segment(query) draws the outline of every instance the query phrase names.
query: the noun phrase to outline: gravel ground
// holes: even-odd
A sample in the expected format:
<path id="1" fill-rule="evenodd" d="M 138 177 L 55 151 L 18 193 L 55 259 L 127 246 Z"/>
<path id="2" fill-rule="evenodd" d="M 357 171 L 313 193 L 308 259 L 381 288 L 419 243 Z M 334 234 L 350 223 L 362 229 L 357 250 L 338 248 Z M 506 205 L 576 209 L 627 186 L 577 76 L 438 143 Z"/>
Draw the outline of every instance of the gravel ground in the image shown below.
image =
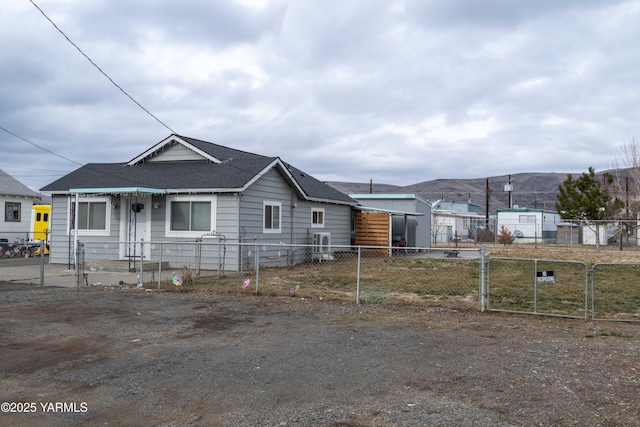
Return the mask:
<path id="1" fill-rule="evenodd" d="M 252 426 L 640 426 L 640 325 L 411 306 L 363 306 L 295 297 L 222 296 L 209 293 L 173 293 L 101 288 L 61 289 L 0 283 L 0 385 L 0 401 L 12 403 L 0 412 L 0 425 L 22 426 L 129 425 L 191 426 L 196 425 Z"/>

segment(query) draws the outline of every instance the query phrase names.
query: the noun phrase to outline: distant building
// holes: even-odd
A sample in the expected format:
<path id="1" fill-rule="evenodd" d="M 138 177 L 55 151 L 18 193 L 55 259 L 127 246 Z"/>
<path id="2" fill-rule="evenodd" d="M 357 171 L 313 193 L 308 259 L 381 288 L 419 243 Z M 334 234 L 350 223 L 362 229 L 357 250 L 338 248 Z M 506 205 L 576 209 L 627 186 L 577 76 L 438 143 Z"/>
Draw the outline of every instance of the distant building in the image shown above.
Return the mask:
<path id="1" fill-rule="evenodd" d="M 497 210 L 497 224 L 498 232 L 503 226 L 511 232 L 516 238 L 515 243 L 555 243 L 557 236 L 557 228 L 559 224 L 563 223 L 558 212 L 554 211 L 540 209 L 518 208 Z"/>
<path id="2" fill-rule="evenodd" d="M 486 227 L 486 220 L 485 216 L 480 214 L 480 206 L 466 202 L 460 202 L 441 200 L 430 202 L 432 215 L 431 228 L 431 239 L 434 244 L 455 241 L 475 241 L 477 230 Z"/>
<path id="3" fill-rule="evenodd" d="M 356 209 L 362 212 L 384 212 L 390 215 L 392 225 L 388 235 L 389 246 L 430 247 L 431 214 L 431 204 L 413 194 L 350 194 L 349 196 L 360 204 Z"/>

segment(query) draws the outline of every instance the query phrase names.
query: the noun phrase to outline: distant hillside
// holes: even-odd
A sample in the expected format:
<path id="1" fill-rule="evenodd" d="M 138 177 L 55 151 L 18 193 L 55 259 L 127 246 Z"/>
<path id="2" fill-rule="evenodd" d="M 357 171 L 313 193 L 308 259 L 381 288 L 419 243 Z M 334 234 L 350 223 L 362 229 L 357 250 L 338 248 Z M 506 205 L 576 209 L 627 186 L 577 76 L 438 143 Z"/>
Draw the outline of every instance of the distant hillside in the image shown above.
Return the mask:
<path id="1" fill-rule="evenodd" d="M 487 178 L 477 179 L 441 179 L 423 182 L 407 186 L 397 186 L 388 184 L 366 183 L 327 182 L 329 185 L 346 194 L 367 193 L 378 193 L 415 194 L 424 199 L 434 201 L 440 199 L 465 202 L 469 200 L 480 207 L 481 213 L 485 213 L 487 189 Z M 511 183 L 513 187 L 512 198 L 512 205 L 524 208 L 533 208 L 554 210 L 559 185 L 566 179 L 568 173 L 521 173 L 511 175 Z M 504 187 L 509 181 L 509 175 L 489 177 L 489 214 L 495 214 L 498 209 L 504 209 L 508 207 L 508 194 L 504 192 Z"/>

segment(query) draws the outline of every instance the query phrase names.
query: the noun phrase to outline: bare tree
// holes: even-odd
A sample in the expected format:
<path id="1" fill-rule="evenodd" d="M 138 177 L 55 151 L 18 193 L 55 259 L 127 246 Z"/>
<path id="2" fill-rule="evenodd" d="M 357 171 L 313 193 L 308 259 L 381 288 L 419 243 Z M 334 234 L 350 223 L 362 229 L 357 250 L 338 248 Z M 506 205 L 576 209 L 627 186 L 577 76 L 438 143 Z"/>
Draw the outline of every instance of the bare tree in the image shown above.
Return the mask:
<path id="1" fill-rule="evenodd" d="M 617 153 L 614 161 L 613 168 L 615 175 L 615 193 L 619 198 L 625 202 L 625 213 L 626 219 L 634 218 L 638 218 L 640 211 L 640 142 L 634 137 L 622 145 Z"/>

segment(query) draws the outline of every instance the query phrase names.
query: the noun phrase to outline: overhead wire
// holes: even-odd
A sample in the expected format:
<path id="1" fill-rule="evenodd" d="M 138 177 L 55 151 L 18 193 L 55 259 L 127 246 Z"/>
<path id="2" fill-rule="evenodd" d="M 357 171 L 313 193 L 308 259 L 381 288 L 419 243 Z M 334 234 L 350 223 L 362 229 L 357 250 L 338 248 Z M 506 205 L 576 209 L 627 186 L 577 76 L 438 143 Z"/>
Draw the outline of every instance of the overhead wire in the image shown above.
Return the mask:
<path id="1" fill-rule="evenodd" d="M 104 76 L 118 89 L 141 109 L 172 133 L 176 133 L 174 130 L 162 121 L 143 106 L 126 91 L 118 84 L 104 71 L 76 44 L 56 25 L 53 21 L 33 0 L 29 0 L 33 5 L 53 26 L 69 43 L 73 46 Z"/>
<path id="2" fill-rule="evenodd" d="M 76 165 L 87 168 L 95 172 L 111 177 L 125 180 L 135 184 L 136 185 L 140 185 L 139 181 L 134 181 L 123 177 L 118 175 L 110 174 L 98 169 L 94 168 L 89 165 L 82 164 L 62 155 L 56 153 L 29 140 L 11 131 L 0 125 L 0 130 L 1 130 L 31 145 L 46 152 Z"/>
<path id="3" fill-rule="evenodd" d="M 75 43 L 70 38 L 33 0 L 29 0 L 32 5 L 40 12 L 63 37 L 82 55 L 105 77 L 118 89 L 141 109 L 172 133 L 179 136 L 179 134 L 143 106 L 118 84 L 99 66 Z M 0 129 L 36 147 L 77 165 L 82 166 L 82 164 L 74 161 L 36 144 L 0 126 Z M 228 163 L 230 167 L 244 172 L 251 173 L 252 172 L 232 164 Z"/>
<path id="4" fill-rule="evenodd" d="M 11 131 L 7 129 L 0 125 L 0 129 L 9 134 L 27 143 L 53 155 L 80 166 L 82 166 L 82 164 L 66 157 L 62 155 L 56 153 L 46 148 L 34 143 Z"/>

